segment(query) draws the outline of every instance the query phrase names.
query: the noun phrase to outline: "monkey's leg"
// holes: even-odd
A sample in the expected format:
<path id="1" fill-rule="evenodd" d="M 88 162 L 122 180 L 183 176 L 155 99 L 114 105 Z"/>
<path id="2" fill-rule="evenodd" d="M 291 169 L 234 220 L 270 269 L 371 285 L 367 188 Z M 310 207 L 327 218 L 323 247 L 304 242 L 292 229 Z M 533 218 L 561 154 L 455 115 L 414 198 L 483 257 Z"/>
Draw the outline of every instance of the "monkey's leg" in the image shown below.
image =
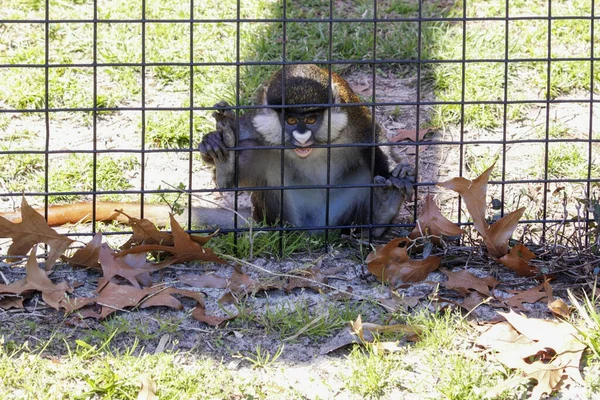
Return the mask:
<path id="1" fill-rule="evenodd" d="M 414 170 L 411 165 L 405 164 L 399 164 L 394 168 L 389 179 L 378 175 L 374 179 L 374 183 L 387 185 L 384 187 L 378 187 L 374 188 L 374 193 L 373 222 L 377 224 L 389 224 L 397 214 L 399 209 L 406 199 L 413 195 L 413 186 L 415 182 Z M 383 227 L 372 230 L 375 236 L 381 236 L 387 228 Z"/>

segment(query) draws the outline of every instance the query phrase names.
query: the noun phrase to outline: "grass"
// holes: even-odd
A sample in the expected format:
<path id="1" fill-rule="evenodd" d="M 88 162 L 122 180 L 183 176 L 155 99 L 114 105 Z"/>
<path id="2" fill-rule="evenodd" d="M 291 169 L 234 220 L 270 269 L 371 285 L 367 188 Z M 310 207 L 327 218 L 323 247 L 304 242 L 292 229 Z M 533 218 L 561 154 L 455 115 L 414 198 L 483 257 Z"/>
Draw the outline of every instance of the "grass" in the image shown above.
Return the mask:
<path id="1" fill-rule="evenodd" d="M 232 104 L 252 104 L 258 88 L 277 67 L 271 66 L 247 66 L 239 68 L 215 65 L 189 67 L 170 63 L 233 63 L 239 60 L 261 62 L 282 61 L 284 27 L 278 22 L 240 23 L 239 44 L 236 24 L 218 20 L 236 17 L 234 0 L 219 1 L 211 0 L 194 5 L 193 15 L 208 22 L 190 24 L 186 21 L 192 14 L 186 1 L 146 2 L 146 18 L 181 20 L 166 23 L 148 22 L 145 27 L 145 42 L 142 47 L 141 24 L 133 21 L 141 17 L 141 0 L 98 2 L 98 18 L 128 20 L 133 22 L 98 23 L 95 55 L 99 63 L 160 63 L 145 68 L 145 77 L 140 66 L 98 66 L 96 80 L 91 67 L 77 66 L 56 67 L 48 70 L 48 94 L 45 93 L 45 74 L 42 68 L 26 67 L 0 68 L 0 96 L 5 107 L 39 110 L 46 106 L 57 108 L 110 108 L 142 105 L 142 81 L 146 84 L 146 104 L 150 106 L 209 107 L 223 98 Z M 285 59 L 289 61 L 327 61 L 331 51 L 331 60 L 418 60 L 419 33 L 421 38 L 420 58 L 455 62 L 422 64 L 422 84 L 431 87 L 439 101 L 488 101 L 552 99 L 589 89 L 592 72 L 596 81 L 600 81 L 600 72 L 585 61 L 556 61 L 551 63 L 550 83 L 547 78 L 548 62 L 528 61 L 505 64 L 502 59 L 538 59 L 547 57 L 548 23 L 543 20 L 511 20 L 507 27 L 504 21 L 469 21 L 465 24 L 448 21 L 380 21 L 375 32 L 371 22 L 341 22 L 333 24 L 331 32 L 327 21 L 306 23 L 300 20 L 326 18 L 330 15 L 327 3 L 307 1 L 286 3 L 287 17 L 299 20 L 286 23 L 285 42 Z M 499 2 L 482 0 L 469 3 L 464 11 L 460 2 L 453 5 L 430 2 L 418 3 L 406 0 L 387 0 L 378 5 L 378 18 L 416 18 L 420 14 L 427 17 L 503 17 L 506 7 Z M 92 23 L 59 23 L 48 25 L 49 62 L 53 64 L 91 63 L 94 59 L 94 32 Z M 43 24 L 36 23 L 0 24 L 0 64 L 44 64 L 45 33 Z M 486 103 L 469 105 L 445 104 L 435 106 L 429 125 L 436 127 L 448 127 L 464 121 L 466 127 L 493 129 L 501 125 L 505 113 L 503 105 Z M 162 111 L 147 114 L 146 139 L 151 148 L 189 147 L 190 120 L 188 111 Z M 552 21 L 550 32 L 553 58 L 589 57 L 591 45 L 590 21 L 582 18 Z M 51 4 L 50 16 L 54 19 L 84 19 L 93 17 L 93 2 L 86 0 L 71 2 L 57 0 Z M 15 1 L 0 10 L 0 19 L 31 19 L 44 17 L 44 3 L 36 0 Z M 280 3 L 267 0 L 254 0 L 243 4 L 239 15 L 243 18 L 281 18 L 283 9 Z M 557 0 L 553 5 L 553 15 L 587 16 L 590 12 L 590 0 Z M 334 9 L 335 18 L 373 18 L 372 0 L 359 0 L 343 10 Z M 510 4 L 510 15 L 547 15 L 547 3 L 516 1 Z M 213 126 L 209 111 L 198 110 L 192 114 L 195 141 Z M 518 121 L 527 116 L 529 106 L 518 103 L 507 108 L 507 121 Z M 92 113 L 66 113 L 67 121 L 76 126 L 90 126 L 93 122 Z M 416 64 L 400 63 L 383 68 L 401 76 L 416 75 Z M 466 60 L 487 60 L 462 66 L 464 37 Z M 339 72 L 358 67 L 350 64 L 332 67 Z M 119 118 L 114 112 L 103 112 L 102 118 Z M 65 114 L 50 113 L 50 119 L 63 118 Z M 97 87 L 97 97 L 93 98 L 94 81 Z M 27 122 L 29 114 L 17 118 Z M 38 171 L 37 163 L 29 170 Z"/>
<path id="2" fill-rule="evenodd" d="M 342 377 L 351 392 L 364 398 L 384 398 L 405 396 L 409 393 L 420 395 L 434 392 L 439 398 L 456 399 L 484 399 L 486 392 L 508 377 L 502 369 L 487 362 L 477 356 L 471 355 L 467 339 L 473 333 L 461 316 L 451 312 L 432 314 L 425 310 L 413 315 L 399 315 L 397 319 L 424 327 L 424 330 L 414 347 L 406 346 L 399 353 L 385 354 L 377 354 L 370 345 L 365 348 L 355 347 L 348 357 L 349 372 Z M 516 392 L 501 398 L 518 398 Z"/>
<path id="3" fill-rule="evenodd" d="M 341 304 L 323 304 L 316 306 L 309 306 L 305 301 L 301 302 L 278 303 L 274 305 L 267 305 L 264 311 L 258 315 L 250 316 L 244 320 L 260 325 L 266 333 L 274 333 L 282 339 L 288 339 L 297 335 L 314 339 L 332 336 L 336 332 L 342 328 L 347 322 L 354 321 L 367 308 L 359 303 L 347 302 Z"/>
<path id="4" fill-rule="evenodd" d="M 73 153 L 64 158 L 58 158 L 51 161 L 49 180 L 49 190 L 56 192 L 91 192 L 93 188 L 93 159 L 91 155 Z M 124 172 L 135 170 L 139 165 L 138 158 L 134 156 L 128 156 L 117 159 L 107 156 L 99 156 L 96 172 L 96 189 L 100 191 L 119 191 L 132 187 Z M 55 195 L 50 197 L 50 203 L 71 202 L 81 199 L 81 195 Z M 121 195 L 102 195 L 107 200 L 119 200 Z M 39 185 L 43 185 L 43 176 L 39 175 Z"/>
<path id="5" fill-rule="evenodd" d="M 79 341 L 59 363 L 41 356 L 39 352 L 23 346 L 9 350 L 7 344 L 0 342 L 0 387 L 3 399 L 37 399 L 42 392 L 45 398 L 136 398 L 144 375 L 148 375 L 159 387 L 158 396 L 167 399 L 187 398 L 194 399 L 222 396 L 233 396 L 236 392 L 232 373 L 219 363 L 208 359 L 187 359 L 173 352 L 154 355 L 146 353 L 135 344 L 123 351 L 118 352 L 110 349 L 109 345 L 97 347 Z"/>
<path id="6" fill-rule="evenodd" d="M 345 323 L 366 311 L 362 305 L 348 303 L 344 306 L 325 305 L 316 307 L 284 305 L 244 314 L 247 322 L 261 326 L 259 330 L 238 325 L 239 319 L 228 324 L 229 330 L 209 330 L 192 333 L 200 339 L 197 349 L 177 351 L 178 341 L 190 334 L 188 325 L 178 317 L 150 318 L 142 313 L 112 316 L 92 330 L 65 329 L 62 324 L 53 330 L 28 319 L 11 322 L 12 327 L 32 334 L 32 340 L 45 332 L 50 339 L 30 342 L 24 337 L 15 342 L 0 338 L 0 399 L 35 399 L 42 392 L 48 398 L 135 398 L 145 377 L 149 377 L 156 385 L 158 398 L 222 398 L 249 397 L 263 399 L 283 396 L 287 398 L 306 398 L 306 388 L 292 376 L 288 387 L 274 376 L 296 374 L 294 368 L 303 362 L 290 361 L 288 352 L 303 346 L 317 346 L 335 335 Z M 325 368 L 328 376 L 334 376 L 343 384 L 339 390 L 331 387 L 322 396 L 339 395 L 370 399 L 413 396 L 435 397 L 453 399 L 483 399 L 488 391 L 516 374 L 472 351 L 472 342 L 477 334 L 462 316 L 451 311 L 434 313 L 424 310 L 411 313 L 397 313 L 392 316 L 394 321 L 424 328 L 416 344 L 400 343 L 401 350 L 394 353 L 378 353 L 371 344 L 351 347 L 344 357 L 330 356 L 323 360 L 336 361 Z M 597 373 L 599 365 L 597 297 L 593 296 L 572 300 L 578 311 L 572 322 L 577 326 L 583 338 L 593 351 L 584 368 L 587 394 L 593 397 L 600 386 Z M 153 347 L 167 333 L 171 339 L 163 352 L 154 354 L 144 348 L 144 342 Z M 520 386 L 500 395 L 501 399 L 516 399 L 526 395 L 527 386 Z M 376 342 L 402 340 L 402 335 L 376 336 Z M 319 384 L 319 377 L 311 360 L 307 365 L 312 372 L 310 379 Z M 207 356 L 205 342 L 222 355 L 215 357 Z M 231 371 L 230 360 L 241 359 L 242 367 L 236 371 Z M 253 345 L 241 351 L 235 343 L 244 339 Z M 293 339 L 282 343 L 281 339 L 299 332 Z M 308 326 L 316 330 L 300 330 Z"/>
<path id="7" fill-rule="evenodd" d="M 230 233 L 216 236 L 211 241 L 211 248 L 221 254 L 234 254 L 238 257 L 244 259 L 248 259 L 254 256 L 268 254 L 283 259 L 298 251 L 316 252 L 323 249 L 326 244 L 334 246 L 339 244 L 339 232 L 330 232 L 327 243 L 324 235 L 310 235 L 309 233 L 301 231 L 284 232 L 268 231 L 261 231 L 260 227 L 266 227 L 266 223 L 255 223 L 253 227 L 253 231 L 243 235 L 237 235 Z M 239 223 L 241 227 L 243 223 L 240 219 Z"/>

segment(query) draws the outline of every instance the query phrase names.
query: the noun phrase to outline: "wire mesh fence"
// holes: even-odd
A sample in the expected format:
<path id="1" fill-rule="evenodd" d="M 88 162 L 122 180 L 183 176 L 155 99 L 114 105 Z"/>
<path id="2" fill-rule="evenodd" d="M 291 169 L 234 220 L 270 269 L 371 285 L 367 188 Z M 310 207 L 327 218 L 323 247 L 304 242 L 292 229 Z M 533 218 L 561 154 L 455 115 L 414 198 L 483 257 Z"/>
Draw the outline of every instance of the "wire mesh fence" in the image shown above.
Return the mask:
<path id="1" fill-rule="evenodd" d="M 404 0 L 370 1 L 193 1 L 27 0 L 4 5 L 0 11 L 0 189 L 5 211 L 16 205 L 23 193 L 33 203 L 47 207 L 57 203 L 106 200 L 152 203 L 164 200 L 182 210 L 199 203 L 232 209 L 249 206 L 242 191 L 279 190 L 284 211 L 286 191 L 304 189 L 327 193 L 322 206 L 329 215 L 329 191 L 339 189 L 329 176 L 323 184 L 216 188 L 210 167 L 201 160 L 197 146 L 204 134 L 215 131 L 214 104 L 225 99 L 239 116 L 262 106 L 255 101 L 261 87 L 278 68 L 311 62 L 341 75 L 371 112 L 385 135 L 359 147 L 385 148 L 394 163 L 406 162 L 414 166 L 417 178 L 414 197 L 386 227 L 411 228 L 418 214 L 420 202 L 427 193 L 436 194 L 443 213 L 458 224 L 470 223 L 457 196 L 437 188 L 434 183 L 457 176 L 474 178 L 496 162 L 489 186 L 489 215 L 498 215 L 525 205 L 522 224 L 541 241 L 550 226 L 572 222 L 587 229 L 598 206 L 600 132 L 598 120 L 598 7 L 594 1 L 422 1 Z M 369 220 L 342 226 L 324 222 L 292 227 L 283 221 L 254 229 L 287 231 L 350 228 L 376 228 L 371 211 Z M 284 152 L 292 149 L 282 141 L 280 163 L 271 167 L 281 172 L 281 183 L 287 180 Z M 358 184 L 373 192 L 381 183 Z M 335 160 L 328 157 L 323 167 L 328 173 Z M 232 231 L 250 229 L 239 220 Z M 324 143 L 329 155 L 336 144 Z"/>

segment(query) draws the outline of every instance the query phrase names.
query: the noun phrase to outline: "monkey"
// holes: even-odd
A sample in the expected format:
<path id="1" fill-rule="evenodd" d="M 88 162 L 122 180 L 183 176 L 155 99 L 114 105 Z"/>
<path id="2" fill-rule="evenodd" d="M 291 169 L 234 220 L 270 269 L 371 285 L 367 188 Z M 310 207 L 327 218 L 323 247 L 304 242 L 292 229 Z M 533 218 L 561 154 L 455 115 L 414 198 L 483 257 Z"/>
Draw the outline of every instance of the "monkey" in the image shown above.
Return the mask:
<path id="1" fill-rule="evenodd" d="M 255 108 L 237 118 L 231 107 L 223 100 L 215 105 L 216 130 L 203 136 L 198 148 L 202 159 L 215 167 L 214 173 L 217 188 L 242 188 L 251 191 L 252 219 L 270 224 L 281 222 L 315 233 L 323 232 L 325 227 L 350 227 L 354 225 L 389 224 L 407 197 L 412 195 L 414 175 L 411 165 L 399 164 L 390 170 L 388 158 L 382 149 L 372 144 L 382 135 L 383 130 L 374 120 L 368 107 L 359 104 L 360 100 L 341 76 L 312 64 L 283 65 L 259 91 Z M 60 206 L 50 206 L 47 221 L 52 226 L 92 219 L 92 204 L 88 203 Z M 191 225 L 217 225 L 222 228 L 233 227 L 233 214 L 226 210 L 192 206 Z M 140 203 L 128 203 L 96 202 L 95 221 L 127 220 L 114 210 L 122 210 L 132 216 L 140 216 Z M 159 226 L 167 225 L 169 208 L 165 205 L 144 204 L 144 215 Z M 3 216 L 14 222 L 20 221 L 20 213 L 5 213 Z M 384 233 L 387 227 L 375 227 L 372 231 L 376 238 Z M 290 189 L 270 190 L 265 188 L 282 185 Z M 186 224 L 189 217 L 185 214 L 176 219 Z M 237 160 L 230 149 L 237 147 L 238 155 Z M 370 186 L 374 184 L 372 197 Z"/>
<path id="2" fill-rule="evenodd" d="M 414 175 L 411 165 L 399 164 L 390 171 L 388 157 L 380 147 L 369 146 L 384 132 L 379 124 L 375 122 L 368 107 L 358 104 L 360 100 L 341 76 L 312 64 L 285 65 L 275 73 L 258 94 L 257 104 L 264 107 L 252 110 L 238 118 L 226 102 L 219 102 L 213 115 L 217 122 L 217 130 L 202 137 L 199 149 L 203 159 L 215 165 L 215 179 L 218 188 L 242 187 L 250 190 L 254 219 L 272 224 L 281 221 L 298 228 L 313 228 L 320 233 L 325 226 L 348 226 L 369 224 L 371 203 L 370 183 L 378 184 L 373 189 L 372 224 L 389 224 L 407 197 L 412 195 Z M 374 236 L 381 236 L 387 227 L 377 227 L 373 229 Z M 265 190 L 264 187 L 281 186 L 294 188 L 280 190 Z M 230 149 L 237 145 L 238 157 L 237 164 Z M 323 188 L 301 188 L 315 185 Z M 331 185 L 328 194 L 325 185 Z"/>

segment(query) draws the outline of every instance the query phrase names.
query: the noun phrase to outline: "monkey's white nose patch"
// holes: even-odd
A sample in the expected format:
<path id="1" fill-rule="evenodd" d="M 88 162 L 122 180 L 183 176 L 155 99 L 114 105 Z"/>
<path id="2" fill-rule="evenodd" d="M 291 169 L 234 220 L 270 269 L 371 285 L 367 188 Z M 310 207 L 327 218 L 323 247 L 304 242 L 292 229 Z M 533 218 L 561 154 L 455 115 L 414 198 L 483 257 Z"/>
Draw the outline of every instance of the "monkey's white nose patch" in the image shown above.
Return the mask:
<path id="1" fill-rule="evenodd" d="M 312 136 L 312 132 L 309 130 L 303 133 L 300 133 L 296 130 L 295 129 L 292 133 L 294 137 L 299 143 L 303 144 L 307 142 L 311 137 Z"/>

